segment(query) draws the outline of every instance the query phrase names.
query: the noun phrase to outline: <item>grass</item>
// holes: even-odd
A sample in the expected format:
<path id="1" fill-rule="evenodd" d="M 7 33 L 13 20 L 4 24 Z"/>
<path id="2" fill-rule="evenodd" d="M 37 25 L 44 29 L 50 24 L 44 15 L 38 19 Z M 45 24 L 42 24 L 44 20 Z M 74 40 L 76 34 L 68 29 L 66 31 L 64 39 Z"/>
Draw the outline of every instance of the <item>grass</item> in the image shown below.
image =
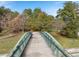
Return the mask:
<path id="1" fill-rule="evenodd" d="M 3 54 L 11 52 L 10 51 L 15 45 L 22 35 L 24 33 L 22 32 L 20 33 L 19 33 L 15 36 L 9 38 L 3 39 L 0 40 L 0 54 Z"/>
<path id="2" fill-rule="evenodd" d="M 61 35 L 55 32 L 51 32 L 51 33 L 58 42 L 65 48 L 79 48 L 79 38 L 75 39 L 64 37 L 66 36 L 61 36 Z"/>

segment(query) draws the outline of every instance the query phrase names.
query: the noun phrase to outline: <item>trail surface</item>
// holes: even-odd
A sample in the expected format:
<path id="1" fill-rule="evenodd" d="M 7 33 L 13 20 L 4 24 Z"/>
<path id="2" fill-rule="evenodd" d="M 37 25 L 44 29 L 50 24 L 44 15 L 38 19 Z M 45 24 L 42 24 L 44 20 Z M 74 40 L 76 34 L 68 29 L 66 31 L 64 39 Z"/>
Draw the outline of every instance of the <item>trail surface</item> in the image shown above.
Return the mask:
<path id="1" fill-rule="evenodd" d="M 50 49 L 45 41 L 45 39 L 41 36 L 39 32 L 33 32 L 32 35 L 33 33 L 32 39 L 31 37 L 30 41 L 28 45 L 25 49 L 22 56 L 25 57 L 54 57 L 54 56 L 51 49 Z"/>

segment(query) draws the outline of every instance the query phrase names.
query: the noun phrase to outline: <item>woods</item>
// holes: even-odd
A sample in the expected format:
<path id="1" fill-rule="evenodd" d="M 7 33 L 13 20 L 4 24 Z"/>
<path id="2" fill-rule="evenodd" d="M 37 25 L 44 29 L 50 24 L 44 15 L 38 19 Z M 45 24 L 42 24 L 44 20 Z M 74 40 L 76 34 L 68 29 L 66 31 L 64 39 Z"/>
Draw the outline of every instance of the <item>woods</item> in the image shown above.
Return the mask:
<path id="1" fill-rule="evenodd" d="M 66 26 L 62 28 L 61 33 L 61 34 L 71 38 L 77 38 L 78 37 L 77 32 L 78 34 L 78 29 L 79 23 L 78 25 L 79 21 L 78 17 L 79 19 L 79 17 L 77 13 L 78 5 L 77 3 L 69 1 L 70 2 L 66 2 L 65 1 L 64 6 L 63 8 L 58 10 L 58 14 L 57 17 L 60 18 L 65 22 Z"/>
<path id="2" fill-rule="evenodd" d="M 13 32 L 26 31 L 51 31 L 52 29 L 52 23 L 54 19 L 54 17 L 50 15 L 48 15 L 39 8 L 35 8 L 33 11 L 30 9 L 25 9 L 21 15 L 16 11 L 14 12 L 7 8 L 3 7 L 0 8 L 1 16 L 2 18 L 0 20 L 0 32 L 4 31 L 5 30 L 8 32 Z"/>
<path id="3" fill-rule="evenodd" d="M 33 13 L 31 9 L 25 9 L 24 12 L 23 12 L 26 18 L 25 25 L 24 27 L 25 31 L 48 31 L 52 30 L 52 23 L 54 19 L 54 17 L 50 15 L 48 15 L 44 12 L 40 10 L 42 9 L 38 8 L 35 8 L 33 11 Z"/>
<path id="4" fill-rule="evenodd" d="M 79 27 L 78 29 L 79 24 L 78 24 L 79 22 L 78 17 L 79 19 L 78 8 L 79 7 L 78 4 L 76 2 L 68 1 L 69 2 L 65 2 L 63 8 L 58 10 L 57 12 L 57 16 L 55 17 L 51 15 L 49 15 L 45 12 L 40 9 L 41 8 L 36 8 L 33 10 L 29 8 L 28 9 L 24 9 L 24 11 L 20 14 L 16 11 L 12 11 L 8 8 L 2 7 L 4 6 L 0 7 L 0 32 L 3 32 L 1 31 L 6 30 L 10 32 L 14 32 L 25 31 L 46 31 L 51 32 L 55 30 L 59 31 L 61 35 L 63 35 L 67 37 L 73 38 L 77 38 L 78 36 L 77 34 L 79 30 L 78 31 Z M 52 12 L 53 14 L 53 11 Z"/>
<path id="5" fill-rule="evenodd" d="M 10 21 L 12 21 L 12 19 L 16 17 L 19 13 L 15 11 L 14 12 L 9 9 L 10 8 L 6 8 L 2 6 L 1 8 L 0 6 L 0 32 L 2 32 L 4 30 L 10 29 L 8 27 L 9 24 L 7 23 Z"/>

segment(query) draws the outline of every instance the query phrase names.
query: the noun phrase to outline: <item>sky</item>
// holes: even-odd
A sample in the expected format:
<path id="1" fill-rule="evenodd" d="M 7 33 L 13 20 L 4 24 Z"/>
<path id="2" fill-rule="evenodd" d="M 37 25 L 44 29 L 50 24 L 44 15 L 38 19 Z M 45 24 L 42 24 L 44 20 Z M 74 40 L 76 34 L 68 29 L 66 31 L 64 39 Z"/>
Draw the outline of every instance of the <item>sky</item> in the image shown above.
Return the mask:
<path id="1" fill-rule="evenodd" d="M 56 16 L 57 15 L 57 11 L 59 8 L 63 8 L 64 2 L 66 1 L 0 1 L 0 6 L 5 6 L 3 7 L 9 8 L 13 11 L 19 11 L 17 12 L 22 13 L 24 9 L 32 8 L 30 9 L 34 10 L 35 8 L 39 8 L 43 11 L 50 15 Z"/>

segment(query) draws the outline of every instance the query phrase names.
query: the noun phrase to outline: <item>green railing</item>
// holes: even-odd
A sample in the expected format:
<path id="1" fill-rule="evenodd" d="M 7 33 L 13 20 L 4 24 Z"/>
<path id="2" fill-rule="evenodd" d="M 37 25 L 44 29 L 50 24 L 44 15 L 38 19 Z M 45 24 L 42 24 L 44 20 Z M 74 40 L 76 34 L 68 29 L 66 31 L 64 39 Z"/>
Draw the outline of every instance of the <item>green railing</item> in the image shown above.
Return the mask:
<path id="1" fill-rule="evenodd" d="M 48 44 L 48 47 L 49 45 L 52 50 L 54 55 L 60 57 L 71 57 L 71 53 L 70 55 L 61 45 L 55 38 L 48 33 L 46 32 L 41 32 L 41 34 L 44 38 Z"/>
<path id="2" fill-rule="evenodd" d="M 20 39 L 16 45 L 12 50 L 8 56 L 11 57 L 17 57 L 21 56 L 22 53 L 27 44 L 30 39 L 32 35 L 32 33 L 30 32 L 28 32 L 24 34 Z"/>

